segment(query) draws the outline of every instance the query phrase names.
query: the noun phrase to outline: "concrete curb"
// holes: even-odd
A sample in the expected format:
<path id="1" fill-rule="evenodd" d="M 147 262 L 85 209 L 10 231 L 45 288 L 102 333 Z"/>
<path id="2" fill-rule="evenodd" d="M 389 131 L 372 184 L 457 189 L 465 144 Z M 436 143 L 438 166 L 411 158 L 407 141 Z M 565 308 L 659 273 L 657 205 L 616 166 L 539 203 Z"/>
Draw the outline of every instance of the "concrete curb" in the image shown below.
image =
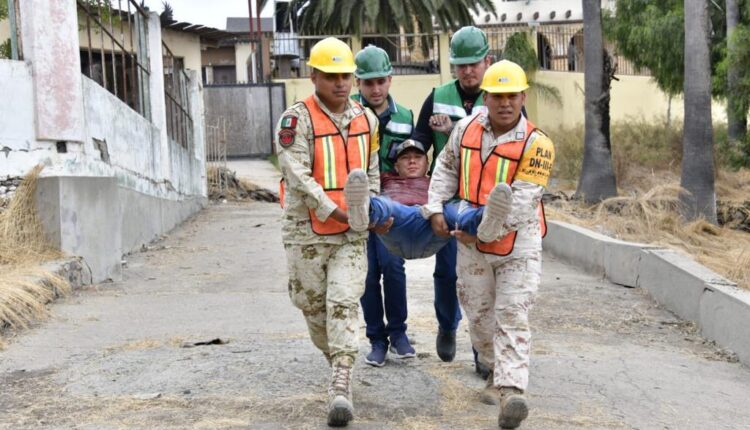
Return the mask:
<path id="1" fill-rule="evenodd" d="M 742 363 L 750 366 L 750 313 L 750 292 L 739 288 L 735 284 L 696 262 L 687 256 L 676 251 L 643 244 L 620 241 L 578 226 L 558 221 L 548 221 L 548 234 L 544 240 L 544 248 L 562 260 L 582 268 L 591 273 L 603 276 L 612 282 L 629 287 L 639 287 L 648 291 L 656 301 L 682 318 L 697 323 L 703 336 L 736 353 Z"/>

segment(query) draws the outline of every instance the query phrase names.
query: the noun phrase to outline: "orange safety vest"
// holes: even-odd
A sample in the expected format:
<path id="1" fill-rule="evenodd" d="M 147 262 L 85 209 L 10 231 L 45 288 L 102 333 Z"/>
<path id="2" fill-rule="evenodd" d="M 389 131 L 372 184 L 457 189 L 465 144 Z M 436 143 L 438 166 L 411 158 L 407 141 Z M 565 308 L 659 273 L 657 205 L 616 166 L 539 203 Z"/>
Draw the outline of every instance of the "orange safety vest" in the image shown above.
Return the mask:
<path id="1" fill-rule="evenodd" d="M 491 191 L 497 183 L 504 182 L 510 185 L 513 181 L 526 144 L 532 133 L 537 130 L 531 122 L 527 120 L 526 138 L 497 145 L 485 161 L 482 161 L 481 150 L 482 135 L 484 128 L 475 118 L 466 128 L 460 143 L 459 192 L 459 197 L 475 205 L 480 205 L 484 206 Z M 477 249 L 484 253 L 506 256 L 510 254 L 513 250 L 517 232 L 513 231 L 497 241 L 486 243 L 477 241 Z M 542 237 L 546 235 L 547 228 L 543 205 L 540 201 L 538 208 Z"/>
<path id="2" fill-rule="evenodd" d="M 314 149 L 312 167 L 312 176 L 322 187 L 328 197 L 341 209 L 345 211 L 346 207 L 343 190 L 347 178 L 350 171 L 357 168 L 367 170 L 369 166 L 371 132 L 369 122 L 362 108 L 362 113 L 353 118 L 348 127 L 348 138 L 345 140 L 341 132 L 330 118 L 320 107 L 312 95 L 303 102 L 309 113 L 313 129 Z M 323 221 L 317 218 L 313 210 L 309 209 L 313 232 L 319 235 L 333 235 L 346 232 L 349 228 L 349 224 L 339 222 L 330 217 Z"/>

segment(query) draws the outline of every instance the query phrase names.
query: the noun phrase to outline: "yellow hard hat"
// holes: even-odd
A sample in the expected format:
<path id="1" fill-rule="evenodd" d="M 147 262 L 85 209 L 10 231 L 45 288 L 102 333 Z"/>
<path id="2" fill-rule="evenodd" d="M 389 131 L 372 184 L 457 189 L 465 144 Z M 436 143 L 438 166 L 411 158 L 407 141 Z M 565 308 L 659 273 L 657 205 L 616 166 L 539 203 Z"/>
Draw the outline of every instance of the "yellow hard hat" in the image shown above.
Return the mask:
<path id="1" fill-rule="evenodd" d="M 349 46 L 342 41 L 333 37 L 328 37 L 318 42 L 312 47 L 307 65 L 315 69 L 328 73 L 353 73 L 357 68 L 354 60 L 354 56 Z"/>
<path id="2" fill-rule="evenodd" d="M 522 92 L 529 88 L 526 75 L 523 69 L 517 64 L 508 60 L 502 60 L 491 65 L 485 72 L 480 88 L 489 93 L 517 93 Z"/>

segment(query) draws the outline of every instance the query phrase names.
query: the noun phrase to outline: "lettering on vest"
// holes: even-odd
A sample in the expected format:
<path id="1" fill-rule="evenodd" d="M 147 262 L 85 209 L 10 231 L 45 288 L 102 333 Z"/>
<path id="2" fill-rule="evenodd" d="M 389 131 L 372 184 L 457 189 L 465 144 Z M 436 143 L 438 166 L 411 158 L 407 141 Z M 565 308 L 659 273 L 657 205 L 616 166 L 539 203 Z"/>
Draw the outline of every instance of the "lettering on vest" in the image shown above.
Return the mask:
<path id="1" fill-rule="evenodd" d="M 519 140 L 505 143 L 496 146 L 491 154 L 483 161 L 481 155 L 481 145 L 484 128 L 476 117 L 472 120 L 465 130 L 460 142 L 459 179 L 459 197 L 475 205 L 482 206 L 486 204 L 489 193 L 498 183 L 504 182 L 510 185 L 514 179 L 527 142 L 535 130 L 534 125 L 527 120 L 526 140 Z M 489 243 L 477 242 L 476 247 L 480 252 L 502 256 L 509 255 L 513 250 L 517 232 L 513 231 L 497 241 Z M 546 235 L 546 222 L 541 202 L 538 210 L 542 235 Z M 540 163 L 545 162 L 540 159 Z"/>

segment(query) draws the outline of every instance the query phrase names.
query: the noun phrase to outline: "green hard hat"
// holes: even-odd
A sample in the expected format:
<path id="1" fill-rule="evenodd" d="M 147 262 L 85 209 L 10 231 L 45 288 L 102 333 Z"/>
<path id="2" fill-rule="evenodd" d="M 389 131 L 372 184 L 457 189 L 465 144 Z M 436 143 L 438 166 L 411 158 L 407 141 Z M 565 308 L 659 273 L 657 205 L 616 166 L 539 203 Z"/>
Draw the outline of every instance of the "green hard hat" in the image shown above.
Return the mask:
<path id="1" fill-rule="evenodd" d="M 450 64 L 459 65 L 476 63 L 484 59 L 487 55 L 489 51 L 489 47 L 487 37 L 483 31 L 476 27 L 472 26 L 465 26 L 460 29 L 452 36 L 450 44 Z"/>
<path id="2" fill-rule="evenodd" d="M 354 73 L 356 78 L 363 79 L 370 79 L 390 76 L 392 73 L 392 66 L 386 51 L 373 45 L 369 45 L 356 54 L 355 61 L 357 67 Z"/>

